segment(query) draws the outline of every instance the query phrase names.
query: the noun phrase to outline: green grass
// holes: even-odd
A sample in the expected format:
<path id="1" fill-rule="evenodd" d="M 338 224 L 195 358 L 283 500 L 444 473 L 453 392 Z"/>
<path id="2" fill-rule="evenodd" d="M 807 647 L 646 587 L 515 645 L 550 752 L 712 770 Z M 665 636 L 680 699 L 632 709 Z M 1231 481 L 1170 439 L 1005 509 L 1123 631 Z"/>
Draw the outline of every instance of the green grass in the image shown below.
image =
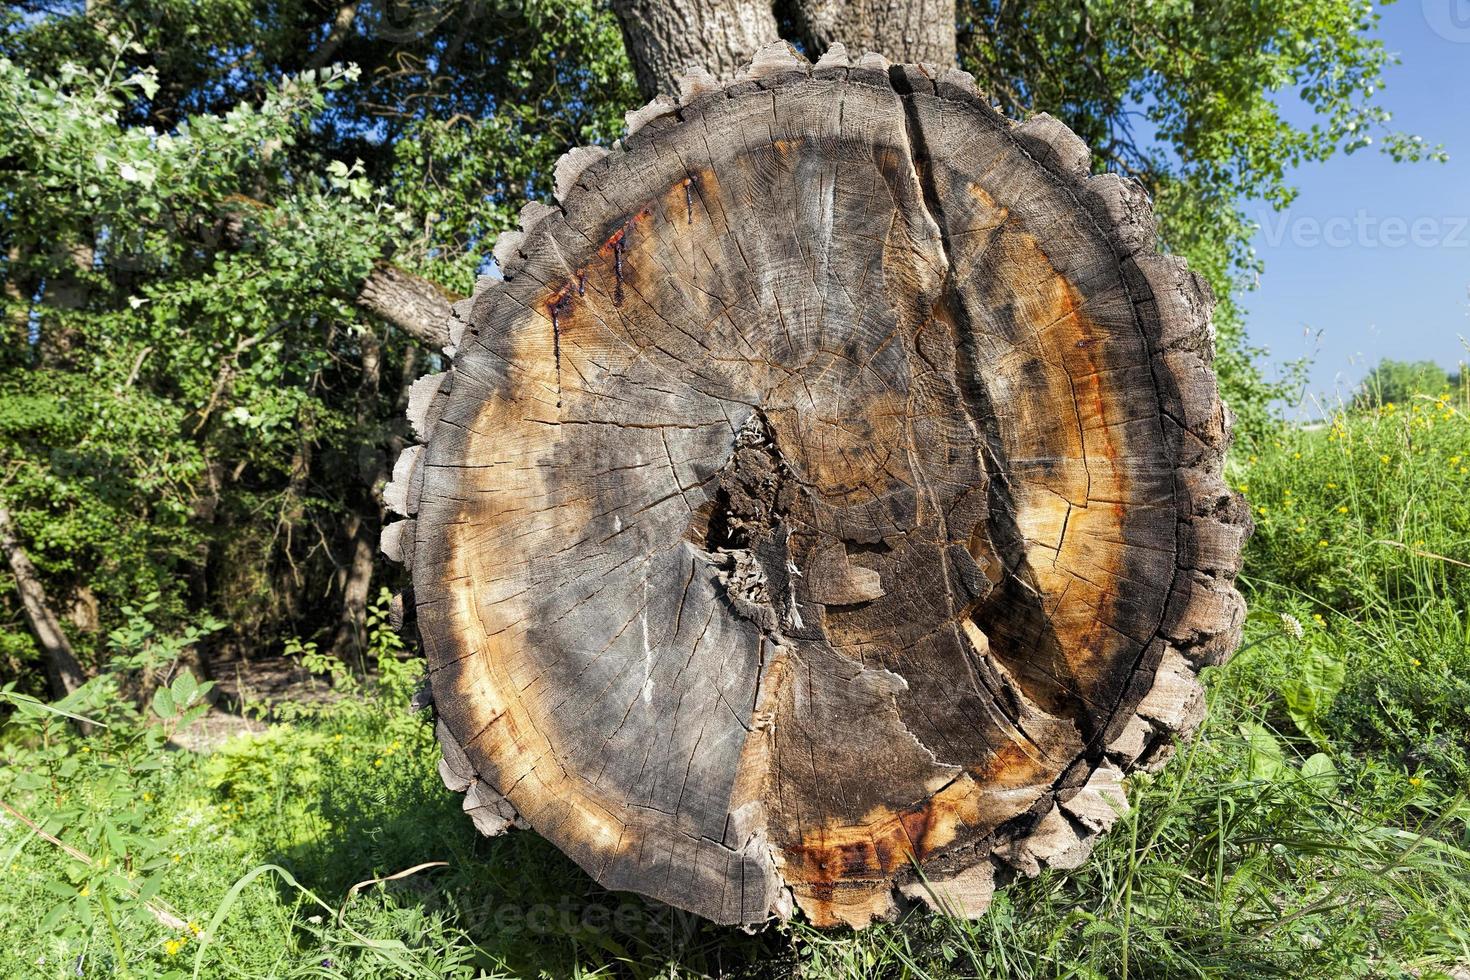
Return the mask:
<path id="1" fill-rule="evenodd" d="M 200 930 L 162 926 L 134 897 L 0 813 L 0 976 L 77 976 L 116 976 L 191 976 L 225 977 L 576 976 L 1022 976 L 1438 977 L 1470 969 L 1470 596 L 1470 466 L 1470 422 L 1447 402 L 1426 398 L 1240 450 L 1228 477 L 1250 497 L 1258 524 L 1241 580 L 1252 606 L 1244 649 L 1228 666 L 1208 672 L 1210 721 L 1161 775 L 1131 779 L 1132 810 L 1080 870 L 1011 883 L 982 920 L 962 923 L 925 913 L 860 933 L 816 931 L 798 922 L 755 935 L 708 925 L 634 896 L 606 893 L 534 833 L 481 839 L 437 778 L 431 728 L 401 708 L 405 681 L 391 677 L 382 697 L 351 698 L 205 756 L 166 751 L 150 769 L 100 735 L 89 753 L 52 718 L 49 762 L 33 734 L 9 736 L 0 795 L 88 854 L 114 854 L 114 869 L 152 854 L 157 898 Z M 89 881 L 113 895 L 111 918 L 80 888 Z M 444 862 L 395 880 L 358 886 L 428 862 Z"/>

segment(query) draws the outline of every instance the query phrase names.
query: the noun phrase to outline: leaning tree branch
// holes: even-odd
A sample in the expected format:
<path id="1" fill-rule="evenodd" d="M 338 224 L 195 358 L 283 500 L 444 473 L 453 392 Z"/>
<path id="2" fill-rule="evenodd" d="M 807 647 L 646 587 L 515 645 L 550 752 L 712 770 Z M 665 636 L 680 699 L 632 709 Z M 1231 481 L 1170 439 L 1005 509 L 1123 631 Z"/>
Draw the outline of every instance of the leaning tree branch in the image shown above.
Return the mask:
<path id="1" fill-rule="evenodd" d="M 373 270 L 363 281 L 355 300 L 359 308 L 383 319 L 426 346 L 435 350 L 449 343 L 447 325 L 452 304 L 461 297 L 384 259 L 375 263 Z"/>
<path id="2" fill-rule="evenodd" d="M 59 699 L 73 692 L 85 682 L 85 675 L 58 618 L 53 611 L 39 576 L 17 534 L 10 512 L 0 506 L 0 545 L 16 582 L 25 616 L 43 652 L 48 680 L 53 697 Z"/>

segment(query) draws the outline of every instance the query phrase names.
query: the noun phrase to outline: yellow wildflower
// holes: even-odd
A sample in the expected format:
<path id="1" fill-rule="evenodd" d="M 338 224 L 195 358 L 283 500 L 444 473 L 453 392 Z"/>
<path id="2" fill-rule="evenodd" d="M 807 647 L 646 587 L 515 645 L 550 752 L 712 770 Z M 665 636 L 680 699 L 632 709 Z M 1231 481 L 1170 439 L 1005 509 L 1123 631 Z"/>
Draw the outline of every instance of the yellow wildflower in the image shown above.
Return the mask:
<path id="1" fill-rule="evenodd" d="M 1417 787 L 1423 785 L 1423 778 L 1417 777 L 1411 777 L 1409 780 L 1410 785 Z"/>
<path id="2" fill-rule="evenodd" d="M 1390 456 L 1384 454 L 1379 456 L 1379 460 L 1381 464 L 1388 464 L 1390 461 Z"/>
<path id="3" fill-rule="evenodd" d="M 1302 459 L 1302 455 L 1299 451 L 1293 454 L 1293 459 L 1298 460 Z"/>
<path id="4" fill-rule="evenodd" d="M 1338 486 L 1336 483 L 1330 482 L 1325 485 L 1329 489 L 1335 490 Z"/>
<path id="5" fill-rule="evenodd" d="M 1318 543 L 1318 547 L 1324 547 L 1328 546 L 1328 541 L 1324 539 L 1320 539 Z"/>
<path id="6" fill-rule="evenodd" d="M 1321 625 L 1325 624 L 1325 620 L 1323 616 L 1319 613 L 1313 613 L 1312 618 L 1317 624 Z"/>
<path id="7" fill-rule="evenodd" d="M 1349 508 L 1346 506 L 1339 506 L 1338 511 L 1341 514 L 1346 514 L 1349 512 Z"/>
<path id="8" fill-rule="evenodd" d="M 1422 665 L 1420 660 L 1416 658 L 1411 658 L 1410 663 L 1412 667 L 1418 667 Z"/>
<path id="9" fill-rule="evenodd" d="M 380 758 L 375 759 L 374 764 L 375 767 L 381 767 L 383 764 L 383 760 L 380 756 Z"/>
<path id="10" fill-rule="evenodd" d="M 1260 505 L 1257 509 L 1259 514 L 1263 516 L 1267 514 L 1267 509 L 1265 505 Z"/>
<path id="11" fill-rule="evenodd" d="M 165 953 L 169 956 L 177 955 L 187 942 L 182 938 L 175 938 L 165 941 L 164 946 Z"/>
<path id="12" fill-rule="evenodd" d="M 1455 455 L 1450 458 L 1449 463 L 1452 467 L 1460 464 L 1462 457 L 1459 455 Z"/>
<path id="13" fill-rule="evenodd" d="M 1246 483 L 1239 484 L 1238 490 L 1242 493 L 1248 492 L 1250 486 Z"/>
<path id="14" fill-rule="evenodd" d="M 80 896 L 85 897 L 90 896 L 90 887 L 87 885 L 83 885 L 79 892 Z"/>
<path id="15" fill-rule="evenodd" d="M 194 921 L 187 922 L 187 927 L 193 935 L 198 936 L 201 931 L 201 927 Z"/>

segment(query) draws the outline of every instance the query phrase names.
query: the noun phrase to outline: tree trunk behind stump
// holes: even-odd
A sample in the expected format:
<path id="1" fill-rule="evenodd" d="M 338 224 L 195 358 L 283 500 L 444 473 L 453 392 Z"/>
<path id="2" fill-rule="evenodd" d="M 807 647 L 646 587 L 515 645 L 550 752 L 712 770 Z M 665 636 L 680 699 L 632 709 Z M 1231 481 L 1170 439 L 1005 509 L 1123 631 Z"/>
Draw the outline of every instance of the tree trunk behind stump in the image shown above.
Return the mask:
<path id="1" fill-rule="evenodd" d="M 1123 806 L 1122 773 L 1161 762 L 1204 712 L 1195 670 L 1225 658 L 1238 643 L 1244 604 L 1233 586 L 1249 515 L 1219 477 L 1229 424 L 1210 368 L 1209 289 L 1176 258 L 1157 255 L 1148 200 L 1133 181 L 1088 174 L 1088 149 L 1050 116 L 1013 126 L 975 94 L 970 76 L 830 52 L 813 68 L 782 46 L 767 48 L 729 86 L 688 78 L 682 106 L 660 101 L 629 115 L 631 135 L 611 150 L 574 149 L 556 169 L 557 208 L 531 203 L 495 251 L 504 275 L 455 308 L 452 370 L 416 384 L 409 414 L 424 444 L 403 453 L 386 497 L 408 520 L 384 530 L 384 551 L 409 565 L 445 757 L 440 770 L 483 832 L 531 825 L 609 888 L 637 891 L 722 923 L 757 923 L 800 907 L 814 923 L 862 925 L 894 915 L 907 897 L 973 916 L 986 907 L 997 876 L 1076 866 Z"/>

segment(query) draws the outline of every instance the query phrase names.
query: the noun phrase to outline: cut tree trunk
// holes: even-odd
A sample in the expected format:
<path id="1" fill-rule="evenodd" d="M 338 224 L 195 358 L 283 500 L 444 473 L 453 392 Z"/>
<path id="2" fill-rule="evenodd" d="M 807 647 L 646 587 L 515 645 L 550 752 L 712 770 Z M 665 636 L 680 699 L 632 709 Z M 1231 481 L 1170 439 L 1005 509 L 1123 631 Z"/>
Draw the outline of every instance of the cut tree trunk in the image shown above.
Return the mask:
<path id="1" fill-rule="evenodd" d="M 9 510 L 0 506 L 0 549 L 4 554 L 21 596 L 23 612 L 42 651 L 50 690 L 53 698 L 60 699 L 73 692 L 85 682 L 86 678 L 58 618 L 51 607 L 46 593 L 38 575 L 18 537 Z"/>
<path id="2" fill-rule="evenodd" d="M 1130 767 L 1159 765 L 1204 711 L 1195 670 L 1225 658 L 1238 643 L 1244 604 L 1232 585 L 1250 518 L 1219 475 L 1230 426 L 1211 371 L 1210 290 L 1176 258 L 1157 255 L 1149 202 L 1135 182 L 1088 172 L 1088 149 L 1048 115 L 1014 126 L 976 95 L 969 76 L 830 52 L 813 68 L 776 45 L 725 88 L 691 79 L 683 106 L 657 103 L 628 117 L 633 133 L 612 151 L 576 149 L 556 169 L 557 208 L 531 203 L 495 250 L 505 276 L 455 308 L 453 369 L 417 384 L 409 414 L 424 445 L 405 450 L 385 498 L 410 519 L 384 529 L 383 550 L 408 564 L 445 757 L 440 771 L 485 833 L 529 823 L 609 888 L 637 891 L 722 923 L 754 923 L 801 908 L 815 924 L 864 926 L 915 899 L 973 916 L 986 906 L 997 878 L 1077 865 L 1125 804 L 1120 779 Z"/>

